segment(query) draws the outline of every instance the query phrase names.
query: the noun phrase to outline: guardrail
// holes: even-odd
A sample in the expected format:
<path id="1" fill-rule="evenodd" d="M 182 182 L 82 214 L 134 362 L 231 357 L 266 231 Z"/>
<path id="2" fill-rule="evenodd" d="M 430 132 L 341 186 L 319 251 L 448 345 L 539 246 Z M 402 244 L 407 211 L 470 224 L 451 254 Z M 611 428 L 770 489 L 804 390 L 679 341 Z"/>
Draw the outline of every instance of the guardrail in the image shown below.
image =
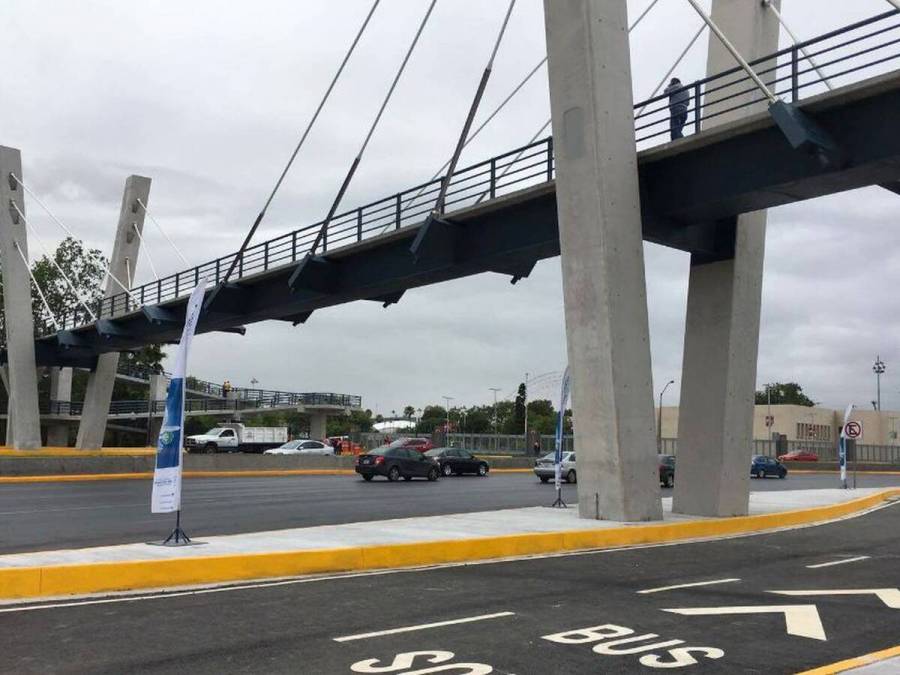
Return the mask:
<path id="1" fill-rule="evenodd" d="M 223 385 L 188 376 L 186 385 L 189 392 L 206 394 L 213 398 L 230 399 L 258 402 L 262 405 L 330 405 L 358 409 L 362 406 L 361 396 L 330 393 L 301 393 L 239 387 L 233 387 L 226 393 Z M 119 374 L 149 381 L 150 375 L 163 375 L 171 380 L 171 374 L 161 370 L 157 371 L 147 367 L 125 364 L 119 368 Z"/>
<path id="2" fill-rule="evenodd" d="M 255 398 L 198 398 L 185 400 L 185 413 L 206 412 L 215 413 L 270 409 L 276 408 L 281 409 L 305 406 L 328 406 L 343 408 L 360 408 L 360 397 L 326 393 L 305 393 L 282 397 Z M 137 415 L 162 414 L 165 409 L 166 400 L 122 400 L 110 402 L 109 415 L 133 414 Z M 84 402 L 52 401 L 42 401 L 39 405 L 39 411 L 41 415 L 78 417 L 83 414 Z M 4 411 L 8 409 L 8 400 L 0 400 L 0 410 Z"/>
<path id="3" fill-rule="evenodd" d="M 900 12 L 893 10 L 825 34 L 753 62 L 761 77 L 781 96 L 787 95 L 794 102 L 823 90 L 825 80 L 800 52 L 803 47 L 812 58 L 819 58 L 819 69 L 829 69 L 828 80 L 843 85 L 858 80 L 862 70 L 870 75 L 900 57 L 900 23 L 895 19 Z M 553 179 L 555 174 L 553 140 L 551 136 L 457 171 L 450 178 L 445 207 L 457 209 Z M 324 253 L 412 225 L 420 224 L 433 210 L 443 178 L 439 178 L 334 216 L 324 233 L 318 253 Z M 742 70 L 737 68 L 691 83 L 682 89 L 688 96 L 686 131 L 700 133 L 703 123 L 741 108 L 760 105 L 765 99 Z M 237 256 L 236 252 L 134 288 L 130 295 L 123 292 L 99 301 L 94 309 L 97 317 L 115 317 L 148 305 L 155 305 L 186 295 L 202 279 L 218 285 Z M 236 279 L 298 262 L 307 254 L 324 222 L 318 222 L 250 247 L 236 261 Z M 636 104 L 635 126 L 638 145 L 642 148 L 665 141 L 674 116 L 666 94 Z M 56 319 L 64 330 L 92 323 L 84 308 L 76 307 Z M 45 319 L 39 329 L 41 335 L 53 334 L 57 330 Z"/>

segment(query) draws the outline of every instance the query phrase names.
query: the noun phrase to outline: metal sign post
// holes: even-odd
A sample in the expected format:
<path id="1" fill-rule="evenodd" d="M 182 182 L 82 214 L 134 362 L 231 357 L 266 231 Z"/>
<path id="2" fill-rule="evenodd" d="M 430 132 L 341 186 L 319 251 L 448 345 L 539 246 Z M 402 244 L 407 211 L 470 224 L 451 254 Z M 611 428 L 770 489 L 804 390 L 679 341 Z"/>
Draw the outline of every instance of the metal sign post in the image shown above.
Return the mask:
<path id="1" fill-rule="evenodd" d="M 847 438 L 854 439 L 861 437 L 862 432 L 862 427 L 859 422 L 851 421 L 849 419 L 855 405 L 851 404 L 846 409 L 839 439 L 839 462 L 841 487 L 847 490 Z"/>
<path id="2" fill-rule="evenodd" d="M 561 485 L 561 470 L 563 439 L 564 419 L 567 401 L 569 396 L 570 384 L 570 372 L 567 366 L 563 375 L 561 388 L 560 405 L 557 424 L 555 440 L 555 485 L 557 497 L 551 507 L 557 507 L 566 508 L 567 506 L 562 498 Z"/>

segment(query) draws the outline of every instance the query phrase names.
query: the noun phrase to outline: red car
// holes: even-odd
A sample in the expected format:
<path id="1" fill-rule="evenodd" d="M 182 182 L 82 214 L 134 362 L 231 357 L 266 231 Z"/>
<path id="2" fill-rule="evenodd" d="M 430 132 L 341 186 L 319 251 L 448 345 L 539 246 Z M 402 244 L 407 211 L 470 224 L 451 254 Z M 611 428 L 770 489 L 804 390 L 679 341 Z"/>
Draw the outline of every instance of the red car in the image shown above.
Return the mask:
<path id="1" fill-rule="evenodd" d="M 806 461 L 815 462 L 819 460 L 819 458 L 817 454 L 809 450 L 794 450 L 782 455 L 778 456 L 778 460 L 782 462 L 785 461 Z"/>
<path id="2" fill-rule="evenodd" d="M 391 443 L 389 447 L 395 448 L 399 447 L 413 449 L 418 451 L 424 453 L 434 448 L 432 442 L 428 438 L 416 437 L 414 438 L 406 437 L 404 438 L 399 438 Z"/>

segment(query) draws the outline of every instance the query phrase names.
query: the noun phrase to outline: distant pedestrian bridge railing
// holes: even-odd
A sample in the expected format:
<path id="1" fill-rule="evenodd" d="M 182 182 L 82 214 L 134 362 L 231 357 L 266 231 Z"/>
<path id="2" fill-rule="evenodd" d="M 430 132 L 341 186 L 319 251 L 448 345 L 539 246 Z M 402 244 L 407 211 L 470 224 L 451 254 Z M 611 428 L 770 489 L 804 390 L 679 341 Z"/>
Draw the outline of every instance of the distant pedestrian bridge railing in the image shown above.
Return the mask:
<path id="1" fill-rule="evenodd" d="M 806 41 L 753 62 L 754 68 L 776 94 L 794 103 L 829 88 L 845 85 L 895 69 L 900 52 L 900 12 L 894 10 Z M 242 255 L 230 254 L 100 300 L 94 310 L 98 317 L 108 318 L 130 313 L 145 305 L 155 305 L 187 295 L 202 278 L 212 285 L 222 282 L 228 269 L 235 263 L 234 280 L 299 262 L 309 253 L 324 222 L 317 222 L 247 248 Z M 551 181 L 556 177 L 552 136 L 459 170 L 451 175 L 444 205 L 448 212 L 475 205 L 512 192 Z M 334 216 L 323 233 L 317 254 L 322 254 L 406 227 L 421 224 L 433 209 L 444 178 L 438 178 Z M 714 121 L 736 110 L 760 105 L 767 99 L 740 68 L 735 68 L 684 86 L 688 105 L 683 111 L 687 133 L 700 133 L 706 122 Z M 635 104 L 635 130 L 639 150 L 669 141 L 673 119 L 667 94 Z M 74 307 L 57 318 L 60 329 L 76 328 L 93 322 L 83 307 Z M 46 316 L 38 328 L 41 335 L 54 335 L 57 329 Z"/>

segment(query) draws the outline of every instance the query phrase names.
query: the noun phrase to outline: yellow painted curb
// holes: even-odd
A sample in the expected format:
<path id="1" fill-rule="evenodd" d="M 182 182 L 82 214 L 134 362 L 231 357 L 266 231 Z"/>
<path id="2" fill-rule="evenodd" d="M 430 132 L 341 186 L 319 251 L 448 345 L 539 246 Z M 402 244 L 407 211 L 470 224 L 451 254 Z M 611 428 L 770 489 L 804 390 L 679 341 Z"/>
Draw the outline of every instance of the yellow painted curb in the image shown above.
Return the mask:
<path id="1" fill-rule="evenodd" d="M 0 457 L 35 458 L 62 457 L 145 456 L 156 454 L 156 448 L 151 447 L 141 448 L 134 447 L 116 448 L 104 448 L 100 450 L 82 450 L 65 447 L 46 447 L 35 450 L 17 450 L 0 445 Z"/>
<path id="2" fill-rule="evenodd" d="M 861 667 L 879 662 L 896 656 L 900 656 L 900 644 L 898 646 L 856 657 L 799 673 L 798 675 L 830 675 L 843 672 L 853 668 Z"/>
<path id="3" fill-rule="evenodd" d="M 752 516 L 597 529 L 522 534 L 443 541 L 215 556 L 20 568 L 0 568 L 0 599 L 19 599 L 214 583 L 323 573 L 411 567 L 425 565 L 483 560 L 555 552 L 608 548 L 724 536 L 827 521 L 871 508 L 892 497 L 900 496 L 900 489 L 889 489 L 869 496 L 829 506 Z"/>

